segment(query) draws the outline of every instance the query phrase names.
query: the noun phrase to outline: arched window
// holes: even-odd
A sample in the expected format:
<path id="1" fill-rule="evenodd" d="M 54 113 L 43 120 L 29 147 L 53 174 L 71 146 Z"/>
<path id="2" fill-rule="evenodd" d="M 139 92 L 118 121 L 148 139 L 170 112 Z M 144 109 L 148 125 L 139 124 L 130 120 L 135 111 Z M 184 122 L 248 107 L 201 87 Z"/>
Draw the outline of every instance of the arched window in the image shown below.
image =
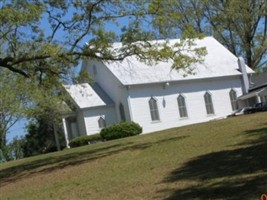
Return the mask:
<path id="1" fill-rule="evenodd" d="M 179 95 L 177 99 L 179 111 L 180 117 L 183 118 L 188 117 L 187 111 L 186 104 L 184 96 L 180 95 Z"/>
<path id="2" fill-rule="evenodd" d="M 210 93 L 206 92 L 204 96 L 205 103 L 206 107 L 207 114 L 209 115 L 210 114 L 214 114 L 214 110 L 213 105 L 212 98 Z"/>
<path id="3" fill-rule="evenodd" d="M 151 117 L 152 122 L 153 121 L 159 121 L 160 119 L 159 120 L 159 115 L 157 103 L 157 100 L 152 97 L 151 98 L 149 101 L 149 105 Z"/>
<path id="4" fill-rule="evenodd" d="M 104 118 L 102 117 L 101 116 L 98 120 L 98 124 L 100 129 L 103 128 L 107 127 L 106 126 L 106 122 Z"/>
<path id="5" fill-rule="evenodd" d="M 126 121 L 125 113 L 123 104 L 121 103 L 120 102 L 119 109 L 120 113 L 121 121 Z"/>
<path id="6" fill-rule="evenodd" d="M 231 103 L 232 109 L 233 111 L 238 109 L 237 102 L 237 95 L 235 90 L 231 89 L 231 91 L 229 93 Z"/>

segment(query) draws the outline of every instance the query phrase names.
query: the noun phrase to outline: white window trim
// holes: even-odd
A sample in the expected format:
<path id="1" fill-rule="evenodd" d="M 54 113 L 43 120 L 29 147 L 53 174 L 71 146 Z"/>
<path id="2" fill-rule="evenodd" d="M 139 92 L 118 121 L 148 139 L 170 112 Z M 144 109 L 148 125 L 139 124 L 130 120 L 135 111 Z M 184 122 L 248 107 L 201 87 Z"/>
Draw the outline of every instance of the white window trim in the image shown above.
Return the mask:
<path id="1" fill-rule="evenodd" d="M 148 101 L 149 110 L 151 123 L 157 123 L 161 122 L 160 111 L 159 110 L 158 99 L 152 96 L 151 96 L 149 100 Z M 157 111 L 158 119 L 154 120 L 152 118 L 151 110 L 150 106 L 150 102 L 153 98 L 154 99 L 156 103 L 157 109 Z"/>
<path id="2" fill-rule="evenodd" d="M 182 94 L 180 93 L 176 99 L 177 100 L 178 108 L 179 115 L 180 119 L 188 119 L 189 118 L 187 106 L 186 97 Z M 186 113 L 186 116 L 182 117 L 181 116 L 180 110 L 179 99 L 181 96 L 184 100 L 184 105 Z"/>
<path id="3" fill-rule="evenodd" d="M 237 98 L 237 94 L 236 90 L 235 90 L 232 88 L 229 93 L 230 100 L 232 111 L 234 111 L 238 109 Z M 235 99 L 236 109 L 233 108 L 233 102 L 231 93 L 234 92 L 235 94 Z"/>
<path id="4" fill-rule="evenodd" d="M 206 91 L 203 96 L 204 100 L 205 107 L 206 111 L 206 115 L 209 117 L 210 116 L 214 116 L 215 114 L 214 104 L 211 92 L 207 91 Z M 208 113 L 207 105 L 205 96 L 207 95 L 205 94 L 209 94 L 211 102 L 212 108 L 213 113 Z"/>
<path id="5" fill-rule="evenodd" d="M 105 116 L 100 116 L 98 119 L 98 128 L 101 129 L 105 128 L 106 126 L 106 121 Z M 104 120 L 104 124 L 103 125 L 105 126 L 101 127 L 100 124 L 100 120 Z"/>

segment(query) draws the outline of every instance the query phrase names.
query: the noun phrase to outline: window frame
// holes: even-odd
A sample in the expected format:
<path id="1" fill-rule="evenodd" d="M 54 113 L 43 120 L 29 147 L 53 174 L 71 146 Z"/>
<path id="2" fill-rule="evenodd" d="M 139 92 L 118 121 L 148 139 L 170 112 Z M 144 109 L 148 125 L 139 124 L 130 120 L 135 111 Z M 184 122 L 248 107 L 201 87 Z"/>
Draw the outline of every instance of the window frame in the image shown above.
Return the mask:
<path id="1" fill-rule="evenodd" d="M 206 92 L 204 95 L 204 100 L 206 109 L 207 115 L 214 115 L 215 113 L 213 104 L 212 95 L 210 92 Z"/>
<path id="2" fill-rule="evenodd" d="M 185 97 L 181 94 L 179 94 L 178 98 L 177 96 L 177 101 L 178 107 L 180 118 L 188 118 L 188 114 L 187 109 Z"/>
<path id="3" fill-rule="evenodd" d="M 106 121 L 104 117 L 102 116 L 100 116 L 98 120 L 98 125 L 99 129 L 105 128 L 106 126 Z"/>
<path id="4" fill-rule="evenodd" d="M 231 89 L 229 93 L 230 100 L 232 109 L 232 111 L 234 111 L 238 109 L 237 98 L 237 92 L 233 89 Z"/>
<path id="5" fill-rule="evenodd" d="M 156 98 L 152 97 L 151 97 L 148 102 L 149 106 L 149 109 L 152 123 L 153 122 L 160 121 L 160 117 L 159 113 L 158 102 Z"/>

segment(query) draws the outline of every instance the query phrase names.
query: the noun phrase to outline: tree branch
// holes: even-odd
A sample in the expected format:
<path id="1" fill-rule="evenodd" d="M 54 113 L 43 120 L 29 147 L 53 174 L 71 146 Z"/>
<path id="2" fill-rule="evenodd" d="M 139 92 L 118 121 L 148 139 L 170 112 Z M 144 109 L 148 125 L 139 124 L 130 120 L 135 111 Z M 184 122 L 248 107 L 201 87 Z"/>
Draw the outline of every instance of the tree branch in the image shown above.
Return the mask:
<path id="1" fill-rule="evenodd" d="M 0 58 L 0 66 L 4 68 L 9 69 L 9 70 L 19 74 L 27 78 L 29 78 L 29 76 L 25 71 L 15 68 L 10 64 L 14 59 L 10 57 L 7 57 L 3 59 Z"/>
<path id="2" fill-rule="evenodd" d="M 82 38 L 84 38 L 89 32 L 91 27 L 92 21 L 93 11 L 95 7 L 103 1 L 104 0 L 100 0 L 98 1 L 91 6 L 89 12 L 88 23 L 85 31 L 83 31 L 85 32 L 81 34 L 80 37 L 78 37 L 72 45 L 72 47 L 70 51 L 72 52 L 75 48 L 77 46 L 78 42 L 82 40 Z"/>

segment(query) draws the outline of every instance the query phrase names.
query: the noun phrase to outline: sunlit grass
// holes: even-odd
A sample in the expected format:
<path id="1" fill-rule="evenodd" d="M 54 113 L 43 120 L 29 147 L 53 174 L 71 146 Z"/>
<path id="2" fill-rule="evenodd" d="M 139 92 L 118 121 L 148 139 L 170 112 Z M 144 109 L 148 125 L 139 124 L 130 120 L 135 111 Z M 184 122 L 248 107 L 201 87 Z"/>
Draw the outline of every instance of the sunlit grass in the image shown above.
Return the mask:
<path id="1" fill-rule="evenodd" d="M 267 112 L 227 119 L 172 129 L 156 133 L 138 136 L 66 150 L 61 152 L 43 155 L 7 163 L 0 165 L 0 199 L 125 199 L 258 199 L 261 193 L 267 193 Z"/>

